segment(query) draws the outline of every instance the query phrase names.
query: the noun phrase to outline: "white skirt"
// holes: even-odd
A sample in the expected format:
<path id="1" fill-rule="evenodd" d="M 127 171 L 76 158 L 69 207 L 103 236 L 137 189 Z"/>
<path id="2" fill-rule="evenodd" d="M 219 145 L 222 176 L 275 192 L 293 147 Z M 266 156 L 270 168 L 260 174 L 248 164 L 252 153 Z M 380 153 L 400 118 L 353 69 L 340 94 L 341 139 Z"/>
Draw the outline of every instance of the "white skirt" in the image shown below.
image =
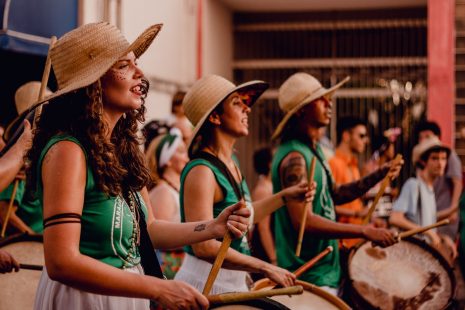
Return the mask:
<path id="1" fill-rule="evenodd" d="M 56 281 L 51 280 L 48 276 L 45 266 L 39 282 L 35 299 L 34 310 L 41 310 L 63 309 L 84 310 L 105 310 L 109 309 L 126 310 L 145 310 L 149 309 L 149 300 L 134 298 L 94 294 L 76 289 Z M 132 273 L 143 274 L 143 268 L 140 265 L 124 270 Z"/>
<path id="2" fill-rule="evenodd" d="M 184 260 L 180 269 L 175 276 L 175 280 L 183 281 L 191 285 L 198 290 L 202 291 L 204 287 L 212 266 L 211 264 L 186 253 Z M 209 294 L 220 294 L 230 292 L 245 292 L 249 291 L 246 282 L 247 272 L 238 270 L 233 270 L 221 268 L 218 274 L 211 291 Z"/>

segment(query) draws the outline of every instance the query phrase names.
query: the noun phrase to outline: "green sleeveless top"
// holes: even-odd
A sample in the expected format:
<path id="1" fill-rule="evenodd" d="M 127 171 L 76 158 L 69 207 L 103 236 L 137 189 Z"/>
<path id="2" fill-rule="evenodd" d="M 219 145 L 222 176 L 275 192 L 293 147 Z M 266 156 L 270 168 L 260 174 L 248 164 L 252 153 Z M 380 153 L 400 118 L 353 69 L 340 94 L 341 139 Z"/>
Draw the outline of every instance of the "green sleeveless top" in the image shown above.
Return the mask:
<path id="1" fill-rule="evenodd" d="M 39 200 L 26 194 L 25 183 L 23 180 L 20 180 L 18 184 L 17 190 L 14 199 L 15 203 L 18 207 L 16 214 L 19 218 L 35 232 L 41 234 L 43 231 L 43 226 L 42 222 L 43 218 L 41 205 Z M 0 193 L 0 201 L 9 201 L 11 197 L 13 191 L 14 185 L 13 181 L 6 189 Z"/>
<path id="2" fill-rule="evenodd" d="M 306 232 L 303 239 L 302 245 L 301 256 L 297 257 L 295 254 L 298 236 L 298 231 L 293 227 L 290 216 L 286 207 L 278 209 L 275 213 L 275 240 L 278 265 L 283 268 L 293 271 L 297 269 L 309 260 L 318 254 L 331 244 L 334 250 L 322 259 L 312 268 L 301 276 L 300 279 L 314 284 L 318 286 L 327 286 L 337 288 L 339 285 L 341 274 L 341 270 L 339 258 L 338 243 L 336 239 L 323 239 Z M 331 195 L 331 188 L 333 184 L 332 176 L 326 174 L 323 164 L 329 169 L 326 161 L 322 162 L 317 158 L 316 161 L 314 179 L 317 184 L 315 198 L 313 202 L 313 213 L 321 216 L 332 221 L 336 220 L 335 210 Z M 273 188 L 274 194 L 282 190 L 282 186 L 279 173 L 279 168 L 283 159 L 291 152 L 298 152 L 305 158 L 307 172 L 314 154 L 308 146 L 297 140 L 290 140 L 279 146 L 274 156 L 271 167 Z M 315 148 L 320 158 L 325 158 L 319 145 Z"/>
<path id="3" fill-rule="evenodd" d="M 181 221 L 186 223 L 184 208 L 184 184 L 186 177 L 191 169 L 199 165 L 207 166 L 214 174 L 216 181 L 222 190 L 224 196 L 223 200 L 213 205 L 213 215 L 215 219 L 225 208 L 238 202 L 239 201 L 233 189 L 226 176 L 215 166 L 205 159 L 194 159 L 189 162 L 184 169 L 181 175 L 180 200 L 181 214 Z M 247 238 L 245 235 L 241 238 L 234 239 L 231 244 L 231 248 L 232 248 L 243 254 L 250 255 L 250 250 Z M 250 193 L 244 178 L 243 177 L 241 184 L 237 185 L 243 190 L 243 194 L 248 208 L 252 208 L 251 202 Z M 185 251 L 191 255 L 195 256 L 195 255 L 191 246 L 186 246 Z"/>
<path id="4" fill-rule="evenodd" d="M 119 268 L 129 268 L 140 264 L 140 257 L 136 242 L 136 235 L 135 230 L 137 221 L 131 211 L 129 206 L 121 195 L 115 196 L 108 196 L 98 189 L 91 167 L 87 162 L 87 172 L 81 223 L 81 232 L 79 248 L 81 253 L 91 257 L 109 265 Z M 40 176 L 43 159 L 50 148 L 55 144 L 61 141 L 70 141 L 80 146 L 86 157 L 86 161 L 88 161 L 87 153 L 85 149 L 76 138 L 68 135 L 58 135 L 51 138 L 42 151 L 38 164 L 38 176 Z M 41 176 L 38 179 L 37 195 L 43 207 L 43 190 Z M 138 192 L 145 218 L 147 218 L 147 209 L 141 196 Z"/>

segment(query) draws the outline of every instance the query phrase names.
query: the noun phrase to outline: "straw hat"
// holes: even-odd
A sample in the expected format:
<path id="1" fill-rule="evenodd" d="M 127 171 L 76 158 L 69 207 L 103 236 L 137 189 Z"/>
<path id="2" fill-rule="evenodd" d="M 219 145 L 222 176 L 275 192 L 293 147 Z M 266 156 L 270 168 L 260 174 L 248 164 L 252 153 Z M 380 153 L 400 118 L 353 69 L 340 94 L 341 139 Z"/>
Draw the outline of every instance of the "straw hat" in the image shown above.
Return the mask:
<path id="1" fill-rule="evenodd" d="M 235 92 L 241 92 L 254 91 L 254 92 L 248 106 L 252 106 L 255 102 L 268 87 L 268 83 L 256 80 L 252 81 L 236 86 L 231 82 L 224 78 L 216 75 L 208 75 L 195 82 L 184 98 L 183 103 L 185 114 L 194 127 L 192 138 L 188 147 L 190 153 L 192 147 L 200 130 L 209 116 L 218 105 L 230 95 Z"/>
<path id="2" fill-rule="evenodd" d="M 15 103 L 18 115 L 12 122 L 10 122 L 5 131 L 4 136 L 6 141 L 10 140 L 12 134 L 18 127 L 23 118 L 23 113 L 27 112 L 30 108 L 38 99 L 41 85 L 41 82 L 36 81 L 32 81 L 26 83 L 19 87 L 15 93 Z M 52 93 L 47 87 L 44 95 L 49 95 Z"/>
<path id="3" fill-rule="evenodd" d="M 431 137 L 424 140 L 413 148 L 412 155 L 412 161 L 414 165 L 419 161 L 422 155 L 428 151 L 433 151 L 431 150 L 440 151 L 446 151 L 448 156 L 450 153 L 450 148 L 446 146 L 436 137 Z"/>
<path id="4" fill-rule="evenodd" d="M 350 78 L 348 77 L 329 89 L 324 88 L 318 80 L 310 74 L 302 72 L 299 72 L 289 77 L 282 85 L 279 90 L 278 98 L 280 109 L 286 113 L 284 117 L 278 125 L 272 136 L 272 139 L 276 139 L 282 132 L 286 124 L 289 120 L 296 112 L 309 103 L 319 98 L 332 95 L 333 92 L 347 82 Z"/>
<path id="5" fill-rule="evenodd" d="M 77 28 L 63 35 L 55 44 L 50 52 L 51 61 L 54 73 L 57 80 L 58 88 L 56 92 L 35 103 L 32 109 L 36 107 L 42 103 L 75 90 L 88 86 L 95 82 L 108 71 L 117 60 L 132 51 L 135 55 L 137 59 L 147 50 L 162 27 L 162 24 L 153 25 L 148 28 L 131 44 L 127 41 L 118 28 L 105 22 L 87 24 Z"/>

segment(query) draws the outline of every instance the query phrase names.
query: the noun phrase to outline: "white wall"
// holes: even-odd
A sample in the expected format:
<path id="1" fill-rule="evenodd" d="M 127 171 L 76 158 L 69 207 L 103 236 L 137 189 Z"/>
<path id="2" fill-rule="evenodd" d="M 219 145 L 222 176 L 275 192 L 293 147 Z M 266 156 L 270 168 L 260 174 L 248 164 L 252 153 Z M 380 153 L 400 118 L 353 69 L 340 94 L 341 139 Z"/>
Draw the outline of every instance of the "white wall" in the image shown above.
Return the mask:
<path id="1" fill-rule="evenodd" d="M 233 41 L 233 36 L 232 13 L 221 1 L 215 0 L 204 0 L 203 21 L 203 40 L 202 44 L 203 56 L 203 73 L 204 75 L 213 73 L 221 75 L 228 79 L 232 80 Z"/>

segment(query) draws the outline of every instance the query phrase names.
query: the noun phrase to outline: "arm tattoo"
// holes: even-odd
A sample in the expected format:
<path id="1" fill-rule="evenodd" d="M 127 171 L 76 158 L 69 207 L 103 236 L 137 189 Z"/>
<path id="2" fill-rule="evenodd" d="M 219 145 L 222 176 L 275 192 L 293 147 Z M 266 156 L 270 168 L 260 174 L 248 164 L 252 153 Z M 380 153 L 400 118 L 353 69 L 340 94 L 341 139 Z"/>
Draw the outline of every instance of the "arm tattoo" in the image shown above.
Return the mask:
<path id="1" fill-rule="evenodd" d="M 296 155 L 291 157 L 283 163 L 281 170 L 281 174 L 282 188 L 286 188 L 299 183 L 307 177 L 305 161 L 300 155 Z"/>
<path id="2" fill-rule="evenodd" d="M 362 196 L 363 195 L 380 181 L 382 180 L 389 170 L 390 168 L 386 167 L 376 171 L 357 181 L 339 186 L 334 189 L 332 197 L 335 204 L 338 205 L 344 204 L 352 201 Z"/>
<path id="3" fill-rule="evenodd" d="M 195 232 L 199 232 L 205 230 L 206 226 L 206 224 L 200 224 L 196 226 L 195 226 L 194 230 Z"/>

